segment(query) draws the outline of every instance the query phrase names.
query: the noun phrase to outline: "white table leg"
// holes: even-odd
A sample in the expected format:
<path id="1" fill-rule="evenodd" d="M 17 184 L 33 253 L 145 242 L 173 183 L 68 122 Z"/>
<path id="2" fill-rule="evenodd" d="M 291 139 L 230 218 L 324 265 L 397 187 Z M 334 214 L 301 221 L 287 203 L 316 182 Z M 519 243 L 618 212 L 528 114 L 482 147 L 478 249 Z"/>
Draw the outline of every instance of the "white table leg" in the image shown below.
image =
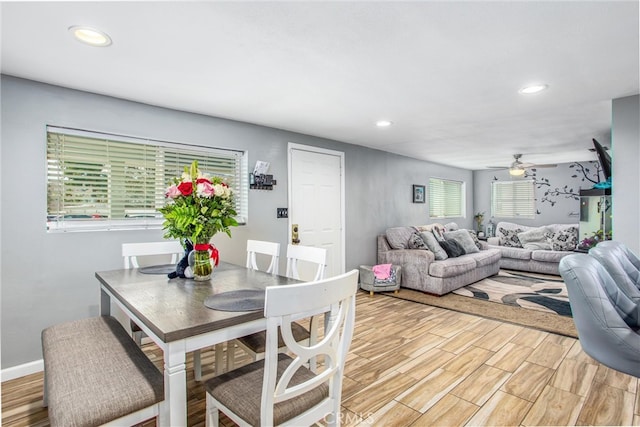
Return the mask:
<path id="1" fill-rule="evenodd" d="M 106 293 L 102 287 L 101 286 L 100 293 L 100 312 L 102 316 L 109 316 L 111 313 L 111 305 L 110 296 Z"/>
<path id="2" fill-rule="evenodd" d="M 220 343 L 215 345 L 215 374 L 216 376 L 221 375 L 224 371 L 223 358 L 223 354 L 224 348 L 222 343 Z"/>
<path id="3" fill-rule="evenodd" d="M 175 341 L 167 344 L 167 348 L 164 355 L 164 383 L 165 403 L 161 408 L 158 425 L 163 426 L 178 427 L 187 425 L 186 371 L 186 354 L 184 341 Z"/>

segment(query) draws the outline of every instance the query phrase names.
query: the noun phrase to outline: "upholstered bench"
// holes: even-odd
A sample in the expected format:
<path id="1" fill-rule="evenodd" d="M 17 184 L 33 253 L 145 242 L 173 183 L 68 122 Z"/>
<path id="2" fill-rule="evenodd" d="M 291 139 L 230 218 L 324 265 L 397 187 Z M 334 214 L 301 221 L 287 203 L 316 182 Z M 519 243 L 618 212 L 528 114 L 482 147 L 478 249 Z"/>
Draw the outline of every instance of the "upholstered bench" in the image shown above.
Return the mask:
<path id="1" fill-rule="evenodd" d="M 42 331 L 42 344 L 44 364 L 44 403 L 48 408 L 50 426 L 94 426 L 111 422 L 115 425 L 134 425 L 159 414 L 160 404 L 164 399 L 163 376 L 114 317 L 103 316 L 74 321 L 52 326 Z"/>

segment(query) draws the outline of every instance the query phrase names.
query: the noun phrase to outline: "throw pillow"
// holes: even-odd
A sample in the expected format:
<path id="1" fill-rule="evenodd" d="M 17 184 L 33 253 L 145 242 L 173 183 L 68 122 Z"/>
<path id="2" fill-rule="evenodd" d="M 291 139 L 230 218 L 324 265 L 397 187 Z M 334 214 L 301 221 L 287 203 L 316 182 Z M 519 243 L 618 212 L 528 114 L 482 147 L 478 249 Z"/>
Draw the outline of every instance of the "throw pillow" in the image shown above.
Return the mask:
<path id="1" fill-rule="evenodd" d="M 440 242 L 440 244 L 450 258 L 458 257 L 465 254 L 464 248 L 455 240 L 451 239 L 445 239 L 444 241 Z"/>
<path id="2" fill-rule="evenodd" d="M 459 230 L 459 228 L 458 224 L 454 222 L 451 222 L 446 224 L 445 223 L 444 227 L 446 231 L 454 231 Z"/>
<path id="3" fill-rule="evenodd" d="M 524 231 L 517 234 L 519 240 L 523 248 L 531 250 L 551 250 L 552 246 L 547 239 L 547 235 L 549 231 L 547 227 L 539 227 Z"/>
<path id="4" fill-rule="evenodd" d="M 570 227 L 563 230 L 560 230 L 554 233 L 548 233 L 548 242 L 551 246 L 553 250 L 558 251 L 571 251 L 575 250 L 578 243 L 578 229 L 575 227 Z"/>
<path id="5" fill-rule="evenodd" d="M 431 231 L 420 232 L 420 235 L 427 246 L 431 252 L 433 252 L 436 260 L 443 260 L 448 258 L 446 251 L 442 248 Z"/>
<path id="6" fill-rule="evenodd" d="M 479 250 L 482 250 L 482 245 L 479 240 L 478 238 L 475 230 L 467 230 L 472 239 L 473 239 L 474 243 Z"/>
<path id="7" fill-rule="evenodd" d="M 518 233 L 520 233 L 524 230 L 520 229 L 509 230 L 499 227 L 498 232 L 499 241 L 500 246 L 521 248 L 522 246 L 518 237 Z"/>
<path id="8" fill-rule="evenodd" d="M 416 232 L 417 233 L 413 233 L 409 239 L 408 244 L 408 249 L 420 249 L 427 250 L 429 249 L 427 245 L 425 243 L 422 237 Z"/>
<path id="9" fill-rule="evenodd" d="M 408 241 L 411 236 L 415 230 L 411 227 L 395 227 L 386 229 L 386 237 L 390 247 L 393 249 L 408 249 Z"/>
<path id="10" fill-rule="evenodd" d="M 465 254 L 470 253 L 475 253 L 479 251 L 468 231 L 464 229 L 460 230 L 450 231 L 444 233 L 445 240 L 453 240 L 460 244 L 463 249 Z"/>

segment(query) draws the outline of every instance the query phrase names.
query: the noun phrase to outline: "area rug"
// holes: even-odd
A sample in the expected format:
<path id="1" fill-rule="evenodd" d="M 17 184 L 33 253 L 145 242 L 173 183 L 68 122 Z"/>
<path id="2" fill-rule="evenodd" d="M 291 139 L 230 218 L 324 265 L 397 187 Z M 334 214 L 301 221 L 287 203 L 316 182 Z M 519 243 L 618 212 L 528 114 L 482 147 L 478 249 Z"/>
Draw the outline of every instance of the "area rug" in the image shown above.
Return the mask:
<path id="1" fill-rule="evenodd" d="M 544 311 L 531 309 L 520 306 L 504 304 L 482 299 L 459 295 L 452 292 L 439 297 L 411 289 L 401 288 L 400 293 L 380 293 L 387 296 L 452 310 L 524 326 L 571 337 L 578 338 L 577 332 L 573 320 L 570 316 L 561 316 L 552 311 Z M 502 273 L 511 274 L 516 272 L 501 269 Z"/>
<path id="2" fill-rule="evenodd" d="M 564 316 L 571 316 L 571 311 L 567 289 L 561 277 L 557 276 L 532 274 L 506 270 L 501 270 L 498 275 L 487 278 L 475 283 L 453 291 L 456 294 L 498 303 L 535 310 L 555 313 Z"/>

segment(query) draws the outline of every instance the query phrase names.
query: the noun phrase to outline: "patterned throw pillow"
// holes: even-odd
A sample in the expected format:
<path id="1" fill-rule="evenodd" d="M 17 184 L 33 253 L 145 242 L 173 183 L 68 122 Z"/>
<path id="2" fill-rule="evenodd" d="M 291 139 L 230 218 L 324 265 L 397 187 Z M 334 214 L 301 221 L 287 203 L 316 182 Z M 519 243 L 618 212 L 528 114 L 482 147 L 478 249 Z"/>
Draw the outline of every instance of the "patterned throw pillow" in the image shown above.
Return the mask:
<path id="1" fill-rule="evenodd" d="M 422 238 L 417 232 L 412 234 L 408 241 L 408 249 L 420 249 L 427 250 L 429 249 Z"/>
<path id="2" fill-rule="evenodd" d="M 551 246 L 553 250 L 558 251 L 571 251 L 575 250 L 578 243 L 578 229 L 575 227 L 569 227 L 565 229 L 557 231 L 558 232 L 548 234 L 548 242 Z"/>
<path id="3" fill-rule="evenodd" d="M 501 246 L 509 247 L 522 248 L 522 245 L 517 235 L 523 231 L 522 229 L 509 230 L 499 227 L 498 230 L 498 234 L 500 245 Z"/>

